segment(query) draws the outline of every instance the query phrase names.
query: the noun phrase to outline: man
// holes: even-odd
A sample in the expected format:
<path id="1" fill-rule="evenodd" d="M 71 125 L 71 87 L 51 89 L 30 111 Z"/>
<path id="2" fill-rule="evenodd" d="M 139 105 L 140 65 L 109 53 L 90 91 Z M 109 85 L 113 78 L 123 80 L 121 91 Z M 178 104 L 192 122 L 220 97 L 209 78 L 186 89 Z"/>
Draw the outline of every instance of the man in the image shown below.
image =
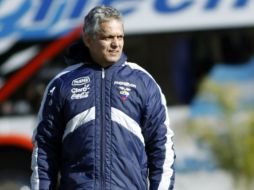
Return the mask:
<path id="1" fill-rule="evenodd" d="M 49 84 L 46 90 L 39 113 L 39 123 L 33 137 L 34 147 L 32 162 L 33 173 L 31 179 L 32 189 L 55 189 L 57 184 L 58 172 L 60 172 L 60 189 L 74 190 L 78 189 L 87 190 L 164 190 L 173 189 L 174 183 L 174 155 L 172 139 L 173 133 L 170 129 L 165 99 L 158 85 L 146 71 L 134 63 L 127 62 L 126 56 L 122 53 L 124 42 L 124 34 L 123 23 L 120 13 L 112 7 L 98 6 L 91 10 L 85 18 L 83 33 L 83 43 L 76 43 L 69 49 L 66 60 L 71 65 L 53 79 Z"/>

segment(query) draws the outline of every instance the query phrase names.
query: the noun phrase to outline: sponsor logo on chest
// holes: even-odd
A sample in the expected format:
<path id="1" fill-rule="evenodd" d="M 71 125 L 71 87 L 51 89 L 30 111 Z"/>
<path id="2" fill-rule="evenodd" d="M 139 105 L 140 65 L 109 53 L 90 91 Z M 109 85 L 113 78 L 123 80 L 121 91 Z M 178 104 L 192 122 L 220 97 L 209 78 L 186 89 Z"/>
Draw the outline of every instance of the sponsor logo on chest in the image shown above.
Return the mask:
<path id="1" fill-rule="evenodd" d="M 72 82 L 71 95 L 72 93 L 71 98 L 72 99 L 80 99 L 87 98 L 89 96 L 90 88 L 90 77 L 86 76 L 82 77 L 80 77 L 76 79 L 75 78 Z"/>

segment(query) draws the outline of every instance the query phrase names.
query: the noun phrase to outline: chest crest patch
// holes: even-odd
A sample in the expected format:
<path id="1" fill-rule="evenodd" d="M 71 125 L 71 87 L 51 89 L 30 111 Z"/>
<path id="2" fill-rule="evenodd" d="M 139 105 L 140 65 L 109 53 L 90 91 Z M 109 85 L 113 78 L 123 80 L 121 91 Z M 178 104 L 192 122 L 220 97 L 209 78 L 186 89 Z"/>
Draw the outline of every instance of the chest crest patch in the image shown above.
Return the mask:
<path id="1" fill-rule="evenodd" d="M 136 88 L 136 85 L 128 82 L 119 81 L 115 81 L 114 84 L 115 85 L 117 86 L 120 96 L 122 101 L 126 101 L 131 92 L 133 88 Z"/>

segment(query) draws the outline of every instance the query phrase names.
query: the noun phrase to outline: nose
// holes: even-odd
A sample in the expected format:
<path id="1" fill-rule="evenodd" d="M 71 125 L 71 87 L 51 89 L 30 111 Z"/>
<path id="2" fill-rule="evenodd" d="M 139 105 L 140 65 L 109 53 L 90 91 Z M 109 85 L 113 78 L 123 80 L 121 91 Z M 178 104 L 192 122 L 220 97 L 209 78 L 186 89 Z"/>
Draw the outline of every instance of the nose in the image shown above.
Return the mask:
<path id="1" fill-rule="evenodd" d="M 112 37 L 112 41 L 111 44 L 112 48 L 117 48 L 119 45 L 119 38 L 118 40 L 117 36 L 113 38 Z"/>

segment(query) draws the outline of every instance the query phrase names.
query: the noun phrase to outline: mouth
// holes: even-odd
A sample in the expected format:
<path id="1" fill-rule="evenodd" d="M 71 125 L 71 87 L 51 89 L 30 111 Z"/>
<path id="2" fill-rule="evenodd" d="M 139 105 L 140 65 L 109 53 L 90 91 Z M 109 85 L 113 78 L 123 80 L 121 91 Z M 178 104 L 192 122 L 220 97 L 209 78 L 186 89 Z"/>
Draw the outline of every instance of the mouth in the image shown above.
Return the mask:
<path id="1" fill-rule="evenodd" d="M 110 50 L 109 53 L 111 55 L 118 55 L 119 53 L 119 51 L 114 50 Z"/>

